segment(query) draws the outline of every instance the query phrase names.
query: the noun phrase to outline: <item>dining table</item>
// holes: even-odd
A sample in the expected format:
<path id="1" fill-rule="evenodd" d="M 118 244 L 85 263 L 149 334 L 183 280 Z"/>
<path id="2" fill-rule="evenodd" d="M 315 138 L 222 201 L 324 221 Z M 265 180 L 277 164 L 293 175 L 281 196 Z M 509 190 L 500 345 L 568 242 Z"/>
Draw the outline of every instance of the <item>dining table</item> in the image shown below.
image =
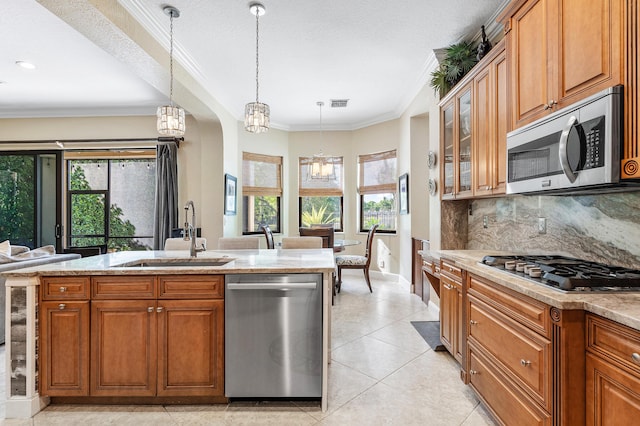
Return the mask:
<path id="1" fill-rule="evenodd" d="M 341 252 L 345 250 L 345 247 L 351 246 L 358 245 L 362 243 L 360 240 L 352 239 L 334 239 L 334 244 L 333 249 L 335 254 L 336 253 Z"/>

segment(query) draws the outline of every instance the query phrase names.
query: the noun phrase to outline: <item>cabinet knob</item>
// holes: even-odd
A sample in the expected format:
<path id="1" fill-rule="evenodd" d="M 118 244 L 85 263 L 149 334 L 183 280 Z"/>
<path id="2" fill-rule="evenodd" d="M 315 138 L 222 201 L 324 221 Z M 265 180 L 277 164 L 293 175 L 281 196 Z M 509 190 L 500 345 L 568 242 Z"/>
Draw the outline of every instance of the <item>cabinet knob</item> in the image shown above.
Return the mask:
<path id="1" fill-rule="evenodd" d="M 479 373 L 475 370 L 470 370 L 469 373 L 471 375 L 475 375 Z"/>
<path id="2" fill-rule="evenodd" d="M 474 325 L 478 324 L 478 322 L 474 320 L 470 320 L 470 325 Z"/>
<path id="3" fill-rule="evenodd" d="M 544 110 L 552 109 L 558 103 L 554 100 L 552 98 L 546 106 L 545 104 Z"/>
<path id="4" fill-rule="evenodd" d="M 445 289 L 450 290 L 454 289 L 453 288 L 452 286 L 448 284 L 444 284 Z"/>
<path id="5" fill-rule="evenodd" d="M 522 359 L 521 360 L 520 362 L 522 366 L 526 367 L 530 365 L 531 365 L 531 361 Z"/>
<path id="6" fill-rule="evenodd" d="M 163 311 L 163 307 L 157 307 L 156 310 L 157 313 L 161 313 Z"/>
<path id="7" fill-rule="evenodd" d="M 60 310 L 64 310 L 66 308 L 66 304 L 61 303 L 61 304 L 58 305 L 59 309 Z"/>
<path id="8" fill-rule="evenodd" d="M 60 287 L 59 289 L 59 293 L 60 292 L 62 293 L 67 291 L 67 287 Z"/>
<path id="9" fill-rule="evenodd" d="M 631 356 L 632 361 L 636 363 L 636 364 L 640 364 L 640 354 L 634 352 Z"/>
<path id="10" fill-rule="evenodd" d="M 152 307 L 148 307 L 147 310 L 150 314 L 151 313 L 154 311 L 154 308 Z"/>

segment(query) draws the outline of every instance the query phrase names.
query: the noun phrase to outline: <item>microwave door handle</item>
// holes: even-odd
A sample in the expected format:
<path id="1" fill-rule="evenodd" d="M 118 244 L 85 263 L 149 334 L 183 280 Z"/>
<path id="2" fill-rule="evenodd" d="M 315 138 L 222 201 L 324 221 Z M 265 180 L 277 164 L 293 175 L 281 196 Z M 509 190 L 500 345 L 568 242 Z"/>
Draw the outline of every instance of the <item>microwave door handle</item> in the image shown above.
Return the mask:
<path id="1" fill-rule="evenodd" d="M 560 137 L 559 144 L 559 159 L 562 170 L 571 183 L 574 183 L 577 177 L 573 170 L 571 168 L 569 164 L 568 155 L 567 148 L 568 150 L 568 140 L 569 134 L 574 125 L 578 124 L 578 120 L 576 116 L 571 116 L 567 124 L 563 130 Z"/>

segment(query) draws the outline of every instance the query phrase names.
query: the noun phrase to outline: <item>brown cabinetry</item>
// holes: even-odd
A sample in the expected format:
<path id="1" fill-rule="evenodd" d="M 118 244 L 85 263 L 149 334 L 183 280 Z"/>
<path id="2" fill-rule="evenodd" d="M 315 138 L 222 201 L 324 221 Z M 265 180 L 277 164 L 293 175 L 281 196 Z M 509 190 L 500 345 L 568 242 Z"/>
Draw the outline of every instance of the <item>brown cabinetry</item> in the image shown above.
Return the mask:
<path id="1" fill-rule="evenodd" d="M 464 338 L 463 325 L 463 280 L 462 271 L 451 262 L 442 258 L 440 269 L 440 338 L 442 343 L 458 362 L 462 364 L 463 342 Z"/>
<path id="2" fill-rule="evenodd" d="M 73 300 L 45 300 L 41 305 L 42 392 L 46 396 L 168 397 L 197 396 L 224 396 L 224 280 L 222 276 L 208 275 L 194 275 L 174 276 L 161 276 L 112 276 L 74 277 L 67 282 L 64 277 L 42 278 L 42 299 L 69 297 Z M 78 294 L 85 294 L 85 300 L 75 300 Z"/>
<path id="3" fill-rule="evenodd" d="M 498 195 L 506 192 L 506 134 L 509 129 L 507 76 L 508 70 L 505 49 L 505 44 L 502 40 L 470 72 L 440 103 L 441 125 L 441 199 L 454 199 Z"/>
<path id="4" fill-rule="evenodd" d="M 624 82 L 624 54 L 625 42 L 624 29 L 625 17 L 623 0 L 514 0 L 503 12 L 499 19 L 504 25 L 511 72 L 511 97 L 512 125 L 514 129 L 521 126 L 606 88 Z"/>
<path id="5" fill-rule="evenodd" d="M 41 377 L 41 390 L 45 395 L 58 396 L 88 396 L 89 387 L 89 280 L 85 277 L 45 277 L 42 281 L 41 290 L 40 317 L 40 330 L 39 361 Z"/>
<path id="6" fill-rule="evenodd" d="M 489 54 L 489 61 L 473 79 L 473 90 L 474 94 L 473 109 L 473 146 L 472 177 L 473 193 L 474 197 L 504 194 L 506 190 L 506 135 L 508 131 L 507 84 L 507 62 L 504 47 L 504 42 L 500 42 Z"/>
<path id="7" fill-rule="evenodd" d="M 587 338 L 586 375 L 586 425 L 611 425 L 636 424 L 640 415 L 640 332 L 592 314 L 588 314 L 586 318 Z"/>
<path id="8" fill-rule="evenodd" d="M 441 148 L 442 156 L 441 179 L 442 184 L 441 199 L 447 199 L 463 198 L 472 196 L 471 172 L 472 148 L 472 115 L 471 111 L 472 95 L 472 84 L 466 84 L 454 92 L 447 101 L 441 104 Z"/>

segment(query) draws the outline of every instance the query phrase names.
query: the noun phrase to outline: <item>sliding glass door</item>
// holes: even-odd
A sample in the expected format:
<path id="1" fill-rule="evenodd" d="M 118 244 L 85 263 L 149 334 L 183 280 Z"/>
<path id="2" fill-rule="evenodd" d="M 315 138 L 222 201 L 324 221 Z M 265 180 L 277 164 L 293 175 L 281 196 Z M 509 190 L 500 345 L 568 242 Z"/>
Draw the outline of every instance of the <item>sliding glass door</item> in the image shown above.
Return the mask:
<path id="1" fill-rule="evenodd" d="M 54 245 L 57 252 L 61 252 L 62 248 L 61 236 L 62 232 L 61 224 L 62 212 L 61 170 L 62 162 L 61 152 L 57 151 L 48 152 L 22 151 L 20 152 L 0 152 L 0 241 L 9 240 L 12 245 L 24 245 L 33 248 L 45 245 Z"/>

